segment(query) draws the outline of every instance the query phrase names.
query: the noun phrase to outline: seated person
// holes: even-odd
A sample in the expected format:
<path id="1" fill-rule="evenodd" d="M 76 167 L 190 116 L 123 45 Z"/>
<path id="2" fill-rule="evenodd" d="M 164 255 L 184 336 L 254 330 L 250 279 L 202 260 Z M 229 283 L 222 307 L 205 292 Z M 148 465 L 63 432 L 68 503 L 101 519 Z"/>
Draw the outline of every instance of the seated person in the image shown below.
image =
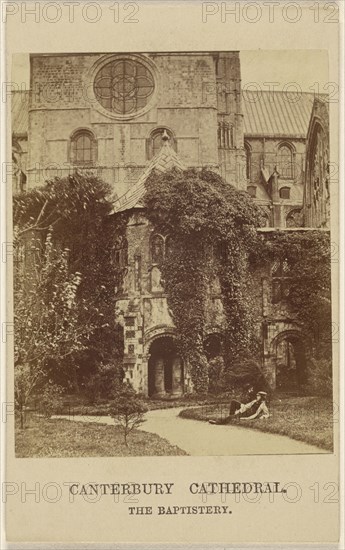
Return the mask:
<path id="1" fill-rule="evenodd" d="M 223 419 L 216 421 L 210 420 L 209 422 L 213 424 L 226 424 L 237 417 L 240 420 L 267 419 L 270 416 L 268 408 L 266 403 L 267 393 L 263 391 L 259 391 L 256 395 L 256 398 L 252 401 L 246 404 L 240 403 L 242 402 L 236 400 L 232 400 L 230 404 L 229 416 Z"/>

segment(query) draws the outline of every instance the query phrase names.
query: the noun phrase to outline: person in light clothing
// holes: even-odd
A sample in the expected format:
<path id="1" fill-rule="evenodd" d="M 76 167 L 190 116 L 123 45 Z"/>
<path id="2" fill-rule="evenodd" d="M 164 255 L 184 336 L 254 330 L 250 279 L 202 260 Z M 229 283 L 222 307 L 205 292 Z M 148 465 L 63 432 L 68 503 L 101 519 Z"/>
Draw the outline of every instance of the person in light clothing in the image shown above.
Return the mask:
<path id="1" fill-rule="evenodd" d="M 267 393 L 263 391 L 258 391 L 255 399 L 248 403 L 244 404 L 237 400 L 231 400 L 230 407 L 229 416 L 223 419 L 216 421 L 210 420 L 209 422 L 212 424 L 226 424 L 235 419 L 244 420 L 265 419 L 269 418 L 270 414 L 266 403 Z"/>

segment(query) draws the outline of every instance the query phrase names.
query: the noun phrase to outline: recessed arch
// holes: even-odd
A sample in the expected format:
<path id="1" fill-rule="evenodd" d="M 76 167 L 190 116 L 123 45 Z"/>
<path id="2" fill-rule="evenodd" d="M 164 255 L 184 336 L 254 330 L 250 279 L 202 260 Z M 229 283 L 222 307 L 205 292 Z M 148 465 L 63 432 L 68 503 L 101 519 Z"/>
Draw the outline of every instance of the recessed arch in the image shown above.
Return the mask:
<path id="1" fill-rule="evenodd" d="M 147 344 L 148 354 L 148 395 L 152 397 L 177 396 L 182 395 L 184 391 L 184 366 L 183 361 L 178 351 L 175 336 L 172 332 L 168 330 L 154 335 Z"/>
<path id="2" fill-rule="evenodd" d="M 162 147 L 164 142 L 163 138 L 163 134 L 166 133 L 169 137 L 169 143 L 173 150 L 177 153 L 177 141 L 176 136 L 172 129 L 166 126 L 158 126 L 151 131 L 146 141 L 146 155 L 148 160 L 150 160 L 156 156 Z"/>
<path id="3" fill-rule="evenodd" d="M 302 332 L 296 329 L 289 329 L 281 332 L 272 340 L 270 349 L 274 364 L 275 369 L 276 389 L 283 391 L 293 391 L 302 387 L 307 381 L 308 376 L 307 369 L 308 340 Z"/>
<path id="4" fill-rule="evenodd" d="M 248 141 L 244 141 L 244 147 L 246 158 L 246 178 L 249 183 L 251 181 L 252 173 L 251 174 L 252 168 L 251 163 L 252 153 L 252 148 Z"/>
<path id="5" fill-rule="evenodd" d="M 294 146 L 291 142 L 287 141 L 281 141 L 277 147 L 277 165 L 281 178 L 290 179 L 294 179 L 294 160 L 296 151 Z"/>
<path id="6" fill-rule="evenodd" d="M 286 217 L 286 227 L 292 228 L 295 227 L 302 227 L 303 225 L 303 213 L 301 208 L 296 208 L 289 211 Z"/>

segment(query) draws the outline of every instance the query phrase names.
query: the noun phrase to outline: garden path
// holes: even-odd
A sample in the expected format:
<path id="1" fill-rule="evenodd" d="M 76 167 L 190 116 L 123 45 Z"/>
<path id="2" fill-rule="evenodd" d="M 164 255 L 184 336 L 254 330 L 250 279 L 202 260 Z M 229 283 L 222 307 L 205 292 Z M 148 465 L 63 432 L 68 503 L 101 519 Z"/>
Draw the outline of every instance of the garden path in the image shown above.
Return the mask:
<path id="1" fill-rule="evenodd" d="M 197 420 L 184 419 L 178 416 L 179 412 L 184 408 L 170 408 L 149 411 L 145 416 L 147 421 L 138 429 L 156 434 L 182 449 L 192 456 L 214 456 L 288 454 L 306 454 L 327 453 L 327 451 L 312 445 L 283 436 L 231 425 L 213 425 Z M 113 424 L 113 419 L 106 416 L 73 416 L 70 420 L 89 422 L 98 422 L 108 424 Z"/>

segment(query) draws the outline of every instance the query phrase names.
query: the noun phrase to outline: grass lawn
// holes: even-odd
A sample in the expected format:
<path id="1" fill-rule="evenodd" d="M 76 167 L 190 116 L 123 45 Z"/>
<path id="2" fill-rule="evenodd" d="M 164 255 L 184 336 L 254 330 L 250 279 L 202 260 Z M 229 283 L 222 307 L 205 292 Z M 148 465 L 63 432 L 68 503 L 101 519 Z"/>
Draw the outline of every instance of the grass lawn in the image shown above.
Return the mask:
<path id="1" fill-rule="evenodd" d="M 336 420 L 333 417 L 333 408 L 332 401 L 328 399 L 317 397 L 289 397 L 291 398 L 273 399 L 269 405 L 271 417 L 265 420 L 240 421 L 236 420 L 233 423 L 242 427 L 283 435 L 332 451 L 333 449 L 333 424 Z M 221 405 L 208 405 L 196 408 L 189 408 L 181 411 L 180 416 L 187 419 L 194 419 L 203 421 L 216 420 L 227 416 L 229 405 L 224 403 Z"/>
<path id="2" fill-rule="evenodd" d="M 16 424 L 15 451 L 17 458 L 32 458 L 49 457 L 53 458 L 76 457 L 137 456 L 149 456 L 186 455 L 187 453 L 157 435 L 136 430 L 128 438 L 129 448 L 124 445 L 122 433 L 118 427 L 93 423 L 85 423 L 59 419 L 47 419 L 33 415 L 27 420 L 27 427 L 23 430 Z"/>
<path id="3" fill-rule="evenodd" d="M 72 394 L 70 395 L 62 395 L 56 408 L 54 414 L 58 415 L 79 416 L 105 416 L 109 415 L 112 405 L 112 401 L 105 399 L 101 399 L 95 403 L 90 403 L 82 394 Z M 149 410 L 166 409 L 176 407 L 186 407 L 218 403 L 220 398 L 216 396 L 200 395 L 189 394 L 178 398 L 154 399 L 146 398 L 142 398 Z M 33 399 L 30 404 L 30 410 L 38 414 L 45 412 L 40 407 L 39 397 L 36 401 Z"/>

